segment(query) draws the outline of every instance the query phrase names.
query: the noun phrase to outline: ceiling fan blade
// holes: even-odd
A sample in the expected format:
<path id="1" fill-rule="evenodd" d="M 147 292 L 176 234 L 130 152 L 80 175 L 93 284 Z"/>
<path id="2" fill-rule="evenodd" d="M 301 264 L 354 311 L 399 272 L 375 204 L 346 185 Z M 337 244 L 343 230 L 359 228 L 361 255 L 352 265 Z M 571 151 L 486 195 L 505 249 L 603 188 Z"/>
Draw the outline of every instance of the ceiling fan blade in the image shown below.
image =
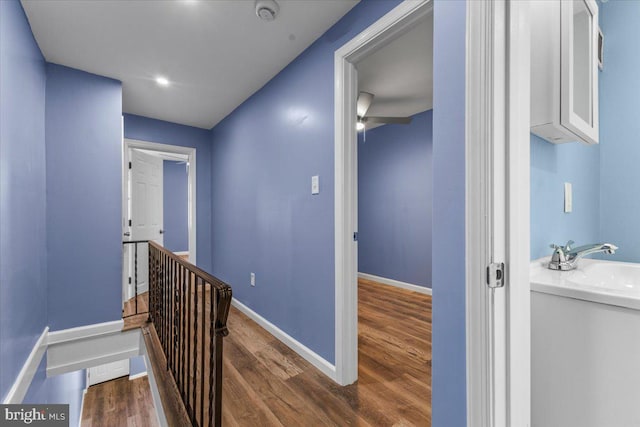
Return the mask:
<path id="1" fill-rule="evenodd" d="M 366 123 L 373 123 L 394 124 L 408 124 L 412 122 L 412 117 L 366 117 L 362 120 Z"/>
<path id="2" fill-rule="evenodd" d="M 360 92 L 357 99 L 357 116 L 361 118 L 364 117 L 370 106 L 373 100 L 374 96 L 373 94 L 366 92 Z"/>

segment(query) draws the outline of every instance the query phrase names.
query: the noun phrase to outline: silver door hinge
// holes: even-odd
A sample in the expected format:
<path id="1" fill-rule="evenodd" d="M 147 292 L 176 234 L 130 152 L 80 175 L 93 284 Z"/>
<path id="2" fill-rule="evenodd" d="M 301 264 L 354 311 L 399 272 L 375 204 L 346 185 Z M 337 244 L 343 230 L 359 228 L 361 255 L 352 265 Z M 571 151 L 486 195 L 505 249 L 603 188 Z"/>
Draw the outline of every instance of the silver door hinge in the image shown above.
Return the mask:
<path id="1" fill-rule="evenodd" d="M 357 242 L 358 240 L 358 232 L 354 232 L 353 235 L 353 241 Z"/>
<path id="2" fill-rule="evenodd" d="M 492 263 L 487 266 L 487 284 L 489 288 L 500 288 L 504 286 L 504 281 L 505 263 Z"/>

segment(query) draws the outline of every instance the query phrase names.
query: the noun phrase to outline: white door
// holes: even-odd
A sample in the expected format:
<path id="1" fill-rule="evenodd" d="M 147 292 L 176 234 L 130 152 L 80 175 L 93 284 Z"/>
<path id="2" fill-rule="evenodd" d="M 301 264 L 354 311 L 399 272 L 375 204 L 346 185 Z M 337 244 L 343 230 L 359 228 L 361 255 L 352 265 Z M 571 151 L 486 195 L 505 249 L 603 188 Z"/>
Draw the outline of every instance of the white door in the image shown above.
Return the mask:
<path id="1" fill-rule="evenodd" d="M 163 245 L 163 159 L 133 148 L 130 152 L 129 190 L 130 194 L 130 228 L 130 240 L 134 241 L 151 240 Z M 128 261 L 125 265 L 129 272 L 127 276 L 131 278 L 131 285 L 129 289 L 129 299 L 135 295 L 136 269 L 136 245 L 137 247 L 137 290 L 139 294 L 148 290 L 148 244 L 131 244 L 125 246 Z"/>
<path id="2" fill-rule="evenodd" d="M 117 378 L 129 375 L 129 359 L 125 359 L 120 361 L 110 363 L 87 369 L 87 387 Z"/>

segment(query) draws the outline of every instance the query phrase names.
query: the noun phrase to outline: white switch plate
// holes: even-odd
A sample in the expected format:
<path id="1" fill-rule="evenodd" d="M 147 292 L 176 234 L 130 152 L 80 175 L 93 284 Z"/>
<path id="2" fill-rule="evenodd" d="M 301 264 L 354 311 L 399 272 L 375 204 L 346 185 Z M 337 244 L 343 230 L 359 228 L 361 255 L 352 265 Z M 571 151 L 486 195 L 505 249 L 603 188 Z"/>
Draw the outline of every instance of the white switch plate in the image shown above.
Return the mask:
<path id="1" fill-rule="evenodd" d="M 251 272 L 250 275 L 250 285 L 255 287 L 255 273 Z"/>
<path id="2" fill-rule="evenodd" d="M 568 213 L 572 212 L 572 184 L 565 181 L 564 186 L 564 213 Z"/>
<path id="3" fill-rule="evenodd" d="M 312 195 L 316 195 L 319 194 L 319 177 L 317 174 L 316 176 L 312 176 L 311 191 Z"/>

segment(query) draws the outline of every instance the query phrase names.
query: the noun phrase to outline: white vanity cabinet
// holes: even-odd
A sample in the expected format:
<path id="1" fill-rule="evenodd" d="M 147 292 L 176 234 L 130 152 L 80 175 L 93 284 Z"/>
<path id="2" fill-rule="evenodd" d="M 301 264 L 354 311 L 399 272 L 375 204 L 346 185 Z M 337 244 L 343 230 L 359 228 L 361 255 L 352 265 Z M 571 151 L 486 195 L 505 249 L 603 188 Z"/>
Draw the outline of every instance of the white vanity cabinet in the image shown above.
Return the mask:
<path id="1" fill-rule="evenodd" d="M 598 110 L 598 8 L 595 0 L 535 0 L 531 2 L 531 132 L 552 143 L 561 143 L 578 141 L 589 144 L 597 144 L 599 137 Z"/>

